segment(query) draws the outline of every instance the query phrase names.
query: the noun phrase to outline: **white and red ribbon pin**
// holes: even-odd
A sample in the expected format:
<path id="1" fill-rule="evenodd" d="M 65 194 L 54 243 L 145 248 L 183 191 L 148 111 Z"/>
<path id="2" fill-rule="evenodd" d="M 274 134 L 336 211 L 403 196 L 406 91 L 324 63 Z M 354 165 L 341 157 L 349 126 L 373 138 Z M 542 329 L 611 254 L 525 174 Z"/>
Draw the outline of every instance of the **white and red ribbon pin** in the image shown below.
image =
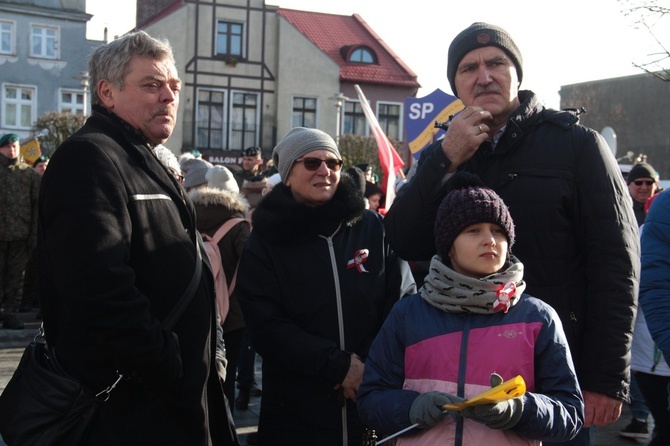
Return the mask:
<path id="1" fill-rule="evenodd" d="M 503 310 L 506 314 L 510 307 L 510 303 L 512 298 L 515 294 L 516 290 L 516 286 L 514 282 L 508 282 L 503 285 L 501 289 L 497 291 L 497 298 L 494 304 L 493 310 L 498 311 Z"/>
<path id="2" fill-rule="evenodd" d="M 369 249 L 360 249 L 355 252 L 353 259 L 349 260 L 347 264 L 347 269 L 357 268 L 358 272 L 363 273 L 368 273 L 368 271 L 364 268 L 363 263 L 366 262 L 369 255 Z"/>

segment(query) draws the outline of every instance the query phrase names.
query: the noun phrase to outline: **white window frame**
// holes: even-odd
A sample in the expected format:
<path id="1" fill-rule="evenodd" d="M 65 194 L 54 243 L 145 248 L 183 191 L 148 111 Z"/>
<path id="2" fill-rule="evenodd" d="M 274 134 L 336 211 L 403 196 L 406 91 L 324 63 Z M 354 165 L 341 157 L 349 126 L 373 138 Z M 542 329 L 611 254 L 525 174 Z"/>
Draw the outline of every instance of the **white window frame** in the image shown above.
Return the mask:
<path id="1" fill-rule="evenodd" d="M 252 145 L 257 146 L 259 145 L 259 141 L 262 125 L 260 117 L 261 115 L 261 103 L 262 97 L 260 93 L 256 91 L 240 90 L 231 90 L 228 103 L 228 114 L 229 118 L 228 127 L 228 143 L 227 147 L 231 148 L 231 146 L 236 139 L 234 137 L 234 129 L 233 129 L 235 122 L 233 122 L 235 115 L 234 99 L 236 94 L 251 95 L 256 96 L 255 120 L 254 124 L 255 128 L 253 141 L 249 142 L 244 138 L 244 142 L 241 147 L 232 147 L 233 150 L 241 150 Z M 246 133 L 244 129 L 236 131 Z"/>
<path id="2" fill-rule="evenodd" d="M 79 114 L 86 115 L 88 111 L 86 109 L 86 97 L 87 91 L 79 89 L 75 89 L 61 88 L 59 91 L 59 97 L 58 99 L 60 112 L 68 112 L 74 114 Z M 77 103 L 76 100 L 73 102 L 69 102 L 63 101 L 63 94 L 67 94 L 74 98 L 78 95 L 82 95 L 82 103 Z"/>
<path id="3" fill-rule="evenodd" d="M 16 22 L 4 20 L 0 20 L 0 55 L 16 55 Z M 7 32 L 10 37 L 9 45 L 8 49 L 2 47 L 2 38 Z M 4 29 L 6 25 L 9 29 Z"/>
<path id="4" fill-rule="evenodd" d="M 229 98 L 227 90 L 219 88 L 209 88 L 201 87 L 196 89 L 196 101 L 195 112 L 196 120 L 193 131 L 194 131 L 194 136 L 193 140 L 195 141 L 196 147 L 207 147 L 211 149 L 214 149 L 207 144 L 203 144 L 198 138 L 198 113 L 200 106 L 200 91 L 218 92 L 223 94 L 222 109 L 223 116 L 222 117 L 221 136 L 222 140 L 220 149 L 227 147 L 228 141 L 228 112 L 229 114 L 228 106 Z M 211 132 L 212 128 L 208 126 L 208 131 Z"/>
<path id="5" fill-rule="evenodd" d="M 30 37 L 30 56 L 34 58 L 45 59 L 59 59 L 60 53 L 59 49 L 60 37 L 60 27 L 43 24 L 31 24 Z M 33 41 L 35 37 L 39 37 L 41 41 L 40 46 L 41 51 L 37 53 L 34 50 Z M 49 54 L 47 49 L 49 48 L 49 40 L 53 37 L 53 54 Z M 54 35 L 52 37 L 46 34 L 50 30 L 54 31 Z M 36 31 L 41 31 L 39 36 L 36 36 Z"/>
<path id="6" fill-rule="evenodd" d="M 37 86 L 33 85 L 21 85 L 17 84 L 3 83 L 2 86 L 2 127 L 14 129 L 31 129 L 37 118 Z M 21 122 L 21 110 L 22 106 L 30 106 L 30 122 L 24 125 Z M 21 90 L 32 90 L 32 99 L 28 101 L 21 99 Z M 14 116 L 13 116 L 15 120 L 13 124 L 9 123 L 7 118 L 9 117 L 8 106 L 10 105 L 15 105 Z M 16 98 L 8 98 L 6 93 L 8 89 L 16 89 L 18 94 Z"/>
<path id="7" fill-rule="evenodd" d="M 370 127 L 365 114 L 362 109 L 362 105 L 360 100 L 354 100 L 350 99 L 345 101 L 342 107 L 342 111 L 341 122 L 342 129 L 341 130 L 343 135 L 351 135 L 370 136 Z M 345 123 L 347 115 L 346 110 L 346 103 L 361 104 L 361 115 L 357 114 L 356 116 L 363 116 L 364 128 L 362 133 L 351 133 L 345 132 L 345 127 L 346 123 Z"/>
<path id="8" fill-rule="evenodd" d="M 399 106 L 399 119 L 398 123 L 399 137 L 397 140 L 402 143 L 403 137 L 403 129 L 404 123 L 403 119 L 404 109 L 404 105 L 402 102 L 388 101 L 377 101 L 376 105 L 376 109 L 375 113 L 378 121 L 380 120 L 380 105 L 395 105 Z M 382 130 L 386 133 L 385 129 Z"/>

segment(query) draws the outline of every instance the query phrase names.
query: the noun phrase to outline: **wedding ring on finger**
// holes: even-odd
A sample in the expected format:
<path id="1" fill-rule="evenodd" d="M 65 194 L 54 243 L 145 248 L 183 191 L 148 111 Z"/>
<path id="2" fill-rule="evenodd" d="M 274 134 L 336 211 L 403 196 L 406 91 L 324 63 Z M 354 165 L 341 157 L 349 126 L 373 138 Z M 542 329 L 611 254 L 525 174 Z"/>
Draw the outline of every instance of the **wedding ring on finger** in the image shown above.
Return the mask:
<path id="1" fill-rule="evenodd" d="M 478 126 L 479 132 L 479 134 L 484 133 L 484 131 L 481 124 L 479 124 Z"/>

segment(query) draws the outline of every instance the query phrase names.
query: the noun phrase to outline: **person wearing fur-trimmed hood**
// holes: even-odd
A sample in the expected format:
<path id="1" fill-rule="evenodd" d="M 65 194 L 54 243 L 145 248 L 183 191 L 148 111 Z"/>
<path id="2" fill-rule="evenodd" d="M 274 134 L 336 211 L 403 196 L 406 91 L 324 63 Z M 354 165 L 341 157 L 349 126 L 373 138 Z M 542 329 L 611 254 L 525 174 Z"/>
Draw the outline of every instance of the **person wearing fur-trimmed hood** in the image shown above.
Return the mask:
<path id="1" fill-rule="evenodd" d="M 249 204 L 245 197 L 241 194 L 232 173 L 226 167 L 217 165 L 210 168 L 205 174 L 206 186 L 192 189 L 188 194 L 194 204 L 196 213 L 196 225 L 199 232 L 212 237 L 223 224 L 233 218 L 245 218 L 249 210 Z M 234 289 L 228 299 L 228 310 L 222 324 L 227 364 L 224 385 L 224 392 L 231 405 L 230 410 L 234 409 L 236 373 L 239 359 L 242 340 L 246 328 L 246 324 Z M 229 288 L 241 255 L 250 232 L 250 225 L 240 222 L 232 227 L 217 243 L 221 256 L 221 263 Z"/>
<path id="2" fill-rule="evenodd" d="M 238 273 L 237 292 L 256 349 L 263 360 L 263 385 L 258 434 L 259 445 L 281 444 L 330 446 L 361 443 L 364 428 L 358 416 L 355 400 L 369 346 L 393 304 L 416 289 L 407 263 L 395 255 L 386 241 L 381 216 L 365 209 L 363 195 L 347 174 L 341 176 L 342 157 L 333 139 L 321 130 L 298 127 L 291 130 L 274 149 L 273 157 L 282 181 L 261 200 L 252 217 L 253 229 L 242 256 Z"/>

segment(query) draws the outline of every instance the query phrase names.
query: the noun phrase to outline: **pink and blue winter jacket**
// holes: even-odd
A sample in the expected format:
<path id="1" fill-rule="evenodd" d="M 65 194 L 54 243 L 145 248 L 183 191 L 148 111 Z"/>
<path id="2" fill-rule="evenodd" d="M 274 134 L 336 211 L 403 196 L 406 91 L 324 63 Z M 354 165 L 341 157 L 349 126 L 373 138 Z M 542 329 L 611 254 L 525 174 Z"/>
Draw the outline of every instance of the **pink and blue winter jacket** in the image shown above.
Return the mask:
<path id="1" fill-rule="evenodd" d="M 412 424 L 409 418 L 410 407 L 419 394 L 434 390 L 469 398 L 488 390 L 490 374 L 496 371 L 505 381 L 521 374 L 527 385 L 522 418 L 515 427 L 506 431 L 494 430 L 470 419 L 460 419 L 457 423 L 448 415 L 439 423 L 427 429 L 415 429 L 399 439 L 397 445 L 507 445 L 538 444 L 542 441 L 565 441 L 574 437 L 582 426 L 584 419 L 583 400 L 561 323 L 554 309 L 540 300 L 526 294 L 507 313 L 481 314 L 449 313 L 436 309 L 416 294 L 397 302 L 371 347 L 357 398 L 360 416 L 368 427 L 376 429 L 381 438 L 394 433 Z"/>

